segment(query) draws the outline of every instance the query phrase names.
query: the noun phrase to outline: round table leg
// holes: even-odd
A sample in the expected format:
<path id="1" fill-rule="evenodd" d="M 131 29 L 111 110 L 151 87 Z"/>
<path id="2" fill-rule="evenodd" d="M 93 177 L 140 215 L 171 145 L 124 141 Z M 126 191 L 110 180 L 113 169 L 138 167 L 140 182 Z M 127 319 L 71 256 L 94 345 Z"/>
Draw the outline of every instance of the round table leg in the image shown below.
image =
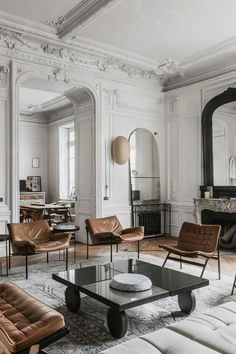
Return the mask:
<path id="1" fill-rule="evenodd" d="M 119 311 L 113 308 L 109 308 L 107 316 L 107 322 L 109 330 L 111 334 L 114 338 L 118 339 L 124 336 L 127 331 L 127 317 L 125 311 Z"/>
<path id="2" fill-rule="evenodd" d="M 178 300 L 179 306 L 182 312 L 188 314 L 189 314 L 194 311 L 194 310 L 196 306 L 196 300 L 195 296 L 192 291 L 187 291 L 189 292 L 184 292 L 179 294 L 178 296 Z"/>
<path id="3" fill-rule="evenodd" d="M 80 297 L 80 293 L 78 289 L 71 287 L 67 287 L 65 291 L 65 299 L 66 305 L 68 310 L 74 313 L 75 313 L 79 310 L 81 301 Z"/>

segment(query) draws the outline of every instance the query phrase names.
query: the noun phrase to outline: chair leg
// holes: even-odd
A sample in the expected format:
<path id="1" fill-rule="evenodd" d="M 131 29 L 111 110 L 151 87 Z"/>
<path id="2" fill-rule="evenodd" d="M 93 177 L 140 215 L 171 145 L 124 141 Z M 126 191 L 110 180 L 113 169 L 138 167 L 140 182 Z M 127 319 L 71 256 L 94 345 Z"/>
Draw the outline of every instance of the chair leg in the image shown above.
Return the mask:
<path id="1" fill-rule="evenodd" d="M 74 236 L 74 264 L 76 261 L 76 244 L 75 233 Z"/>
<path id="2" fill-rule="evenodd" d="M 207 264 L 209 259 L 206 259 L 205 263 L 202 270 L 200 277 L 202 277 L 206 268 Z"/>
<path id="3" fill-rule="evenodd" d="M 8 261 L 8 268 L 10 271 L 11 267 L 11 246 L 10 241 L 9 239 L 8 250 L 9 254 L 7 255 L 9 256 Z"/>
<path id="4" fill-rule="evenodd" d="M 119 249 L 119 244 L 117 242 L 116 247 L 116 253 L 118 253 Z"/>
<path id="5" fill-rule="evenodd" d="M 218 269 L 218 277 L 220 281 L 221 278 L 221 274 L 220 259 L 220 255 L 219 246 L 217 250 L 217 255 Z"/>
<path id="6" fill-rule="evenodd" d="M 28 278 L 28 254 L 26 254 L 25 259 L 25 274 L 27 280 Z"/>
<path id="7" fill-rule="evenodd" d="M 110 262 L 112 262 L 112 240 L 111 238 L 110 251 Z"/>
<path id="8" fill-rule="evenodd" d="M 88 229 L 87 231 L 87 259 L 89 259 L 89 249 L 88 236 Z"/>
<path id="9" fill-rule="evenodd" d="M 47 263 L 49 263 L 49 253 L 47 251 Z"/>
<path id="10" fill-rule="evenodd" d="M 180 269 L 182 269 L 182 259 L 180 255 Z"/>
<path id="11" fill-rule="evenodd" d="M 68 269 L 68 248 L 66 248 L 65 252 L 66 250 L 66 272 Z"/>
<path id="12" fill-rule="evenodd" d="M 236 274 L 235 277 L 232 289 L 231 294 L 232 296 L 234 292 L 234 288 L 236 287 Z"/>
<path id="13" fill-rule="evenodd" d="M 139 245 L 140 247 L 139 243 L 139 239 L 137 242 L 138 242 L 138 249 L 137 247 L 138 258 L 139 260 L 140 249 Z"/>
<path id="14" fill-rule="evenodd" d="M 170 253 L 169 251 L 162 265 L 162 267 L 164 267 L 169 257 Z"/>

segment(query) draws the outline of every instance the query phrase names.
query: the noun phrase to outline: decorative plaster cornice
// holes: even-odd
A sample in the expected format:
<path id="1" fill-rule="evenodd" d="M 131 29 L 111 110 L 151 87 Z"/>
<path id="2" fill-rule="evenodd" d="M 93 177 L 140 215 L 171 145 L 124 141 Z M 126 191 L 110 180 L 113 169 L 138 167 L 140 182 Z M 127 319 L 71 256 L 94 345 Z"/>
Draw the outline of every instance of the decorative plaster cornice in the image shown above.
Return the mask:
<path id="1" fill-rule="evenodd" d="M 47 117 L 42 113 L 35 113 L 29 114 L 25 112 L 26 113 L 20 113 L 20 122 L 30 123 L 39 124 L 48 124 L 49 121 Z"/>
<path id="2" fill-rule="evenodd" d="M 80 0 L 79 4 L 66 14 L 66 15 L 51 23 L 56 28 L 58 37 L 61 39 L 72 38 L 75 32 L 77 33 L 80 29 L 85 27 L 89 23 L 95 20 L 95 18 L 102 14 L 104 11 L 106 9 L 120 0 Z"/>
<path id="3" fill-rule="evenodd" d="M 69 99 L 64 96 L 59 96 L 61 97 L 57 97 L 49 101 L 42 104 L 36 105 L 31 104 L 26 106 L 20 106 L 21 114 L 28 116 L 30 115 L 31 116 L 33 115 L 42 113 L 43 115 L 43 112 L 56 110 L 63 107 L 70 105 L 72 105 Z"/>
<path id="4" fill-rule="evenodd" d="M 156 81 L 159 79 L 157 74 L 152 70 L 147 70 L 140 66 L 133 64 L 118 57 L 105 55 L 103 54 L 78 49 L 71 45 L 62 43 L 55 41 L 55 44 L 50 43 L 53 41 L 41 41 L 41 37 L 36 39 L 19 32 L 7 30 L 3 28 L 0 28 L 0 44 L 12 51 L 12 54 L 16 54 L 16 50 L 26 50 L 28 55 L 30 51 L 36 52 L 39 56 L 43 54 L 47 57 L 52 57 L 60 60 L 64 62 L 70 63 L 88 68 L 91 67 L 99 72 L 116 74 L 117 73 L 122 74 L 128 78 L 138 80 L 152 80 Z M 55 70 L 49 78 L 56 80 L 60 71 Z M 64 79 L 65 82 L 69 82 L 69 77 L 65 76 Z"/>
<path id="5" fill-rule="evenodd" d="M 226 52 L 231 53 L 232 53 L 236 51 L 236 37 L 233 37 L 225 41 L 219 43 L 213 46 L 209 47 L 208 48 L 198 52 L 193 55 L 181 60 L 181 66 L 185 68 L 190 67 L 192 66 L 213 58 L 217 57 L 221 55 L 225 55 Z"/>

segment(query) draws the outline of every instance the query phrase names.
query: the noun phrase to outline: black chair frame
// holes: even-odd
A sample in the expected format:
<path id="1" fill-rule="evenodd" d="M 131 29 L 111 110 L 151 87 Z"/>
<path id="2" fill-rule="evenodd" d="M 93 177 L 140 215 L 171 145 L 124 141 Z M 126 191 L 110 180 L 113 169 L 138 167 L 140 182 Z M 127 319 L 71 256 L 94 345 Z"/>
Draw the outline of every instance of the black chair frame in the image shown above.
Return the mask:
<path id="1" fill-rule="evenodd" d="M 29 252 L 27 244 L 23 246 L 22 247 L 22 253 L 18 254 L 11 254 L 10 239 L 9 242 L 9 249 L 8 266 L 9 271 L 11 268 L 11 257 L 14 256 L 24 256 L 25 258 L 25 276 L 27 280 L 28 278 L 28 257 L 31 256 L 37 255 L 37 253 L 35 253 Z M 68 248 L 65 248 L 61 250 L 65 250 L 66 258 L 65 256 L 66 268 L 66 272 L 68 269 Z M 47 259 L 47 263 L 49 263 L 49 252 L 46 252 Z M 54 249 L 52 252 L 56 252 Z M 41 254 L 43 254 L 42 252 Z"/>
<path id="2" fill-rule="evenodd" d="M 45 354 L 47 354 L 47 352 L 42 349 L 44 348 L 55 342 L 60 339 L 69 334 L 69 332 L 68 328 L 65 327 L 43 339 L 37 343 L 34 343 L 38 345 L 39 345 L 39 349 L 38 353 Z M 22 351 L 14 352 L 14 354 L 29 354 L 30 352 L 31 347 Z"/>
<path id="3" fill-rule="evenodd" d="M 87 259 L 89 259 L 89 246 L 109 245 L 108 244 L 110 245 L 110 262 L 114 261 L 113 260 L 113 246 L 115 243 L 116 247 L 116 251 L 118 254 L 119 248 L 119 244 L 121 243 L 117 243 L 113 236 L 110 238 L 110 242 L 107 243 L 107 242 L 93 244 L 89 244 L 89 231 L 87 227 L 86 226 L 87 238 Z M 138 257 L 137 257 L 139 260 L 140 248 L 140 242 L 138 239 L 137 244 L 137 251 Z"/>
<path id="4" fill-rule="evenodd" d="M 206 261 L 203 263 L 198 262 L 183 258 L 181 256 L 177 257 L 177 254 L 175 258 L 175 256 L 170 256 L 171 252 L 168 252 L 168 253 L 162 265 L 163 268 L 168 260 L 180 261 L 180 267 L 182 270 L 182 263 L 184 263 L 199 266 L 203 268 L 201 273 L 200 277 L 202 277 L 205 271 L 209 259 L 216 259 L 218 262 L 218 278 L 221 279 L 221 275 L 220 258 L 219 246 L 218 245 L 217 251 L 217 255 L 214 255 L 209 257 L 201 255 L 198 256 L 198 258 L 202 258 Z"/>
<path id="5" fill-rule="evenodd" d="M 232 288 L 231 295 L 233 295 L 235 287 L 236 287 L 236 274 L 235 276 L 233 286 Z"/>

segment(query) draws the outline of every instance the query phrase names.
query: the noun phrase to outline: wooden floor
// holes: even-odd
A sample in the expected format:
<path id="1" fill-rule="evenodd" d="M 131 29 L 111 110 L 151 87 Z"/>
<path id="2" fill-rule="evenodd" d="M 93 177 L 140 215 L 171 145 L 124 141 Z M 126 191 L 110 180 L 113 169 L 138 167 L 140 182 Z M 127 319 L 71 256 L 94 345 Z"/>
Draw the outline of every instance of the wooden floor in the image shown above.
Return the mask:
<path id="1" fill-rule="evenodd" d="M 141 254 L 145 254 L 159 257 L 164 259 L 166 255 L 166 251 L 159 248 L 159 243 L 175 243 L 177 238 L 171 237 L 160 237 L 156 239 L 146 240 L 141 241 L 140 246 Z M 236 273 L 236 249 L 229 251 L 221 251 L 221 273 L 230 276 L 234 276 Z M 90 259 L 91 258 L 96 255 L 103 253 L 110 253 L 110 246 L 91 246 L 89 250 Z M 81 243 L 76 243 L 76 260 L 86 260 L 86 245 Z M 29 264 L 34 264 L 41 261 L 45 263 L 46 255 L 35 256 L 29 257 Z M 18 266 L 24 265 L 24 257 L 11 257 L 11 262 L 13 267 Z M 126 244 L 125 243 L 119 246 L 120 251 L 125 250 L 135 251 L 136 243 L 132 243 Z M 210 260 L 206 269 L 217 272 L 217 260 Z M 69 255 L 70 259 L 73 259 L 73 251 L 74 253 L 73 246 L 70 248 Z M 58 259 L 58 256 L 54 253 L 50 254 L 50 260 Z M 114 253 L 115 251 L 115 245 L 114 247 Z"/>

